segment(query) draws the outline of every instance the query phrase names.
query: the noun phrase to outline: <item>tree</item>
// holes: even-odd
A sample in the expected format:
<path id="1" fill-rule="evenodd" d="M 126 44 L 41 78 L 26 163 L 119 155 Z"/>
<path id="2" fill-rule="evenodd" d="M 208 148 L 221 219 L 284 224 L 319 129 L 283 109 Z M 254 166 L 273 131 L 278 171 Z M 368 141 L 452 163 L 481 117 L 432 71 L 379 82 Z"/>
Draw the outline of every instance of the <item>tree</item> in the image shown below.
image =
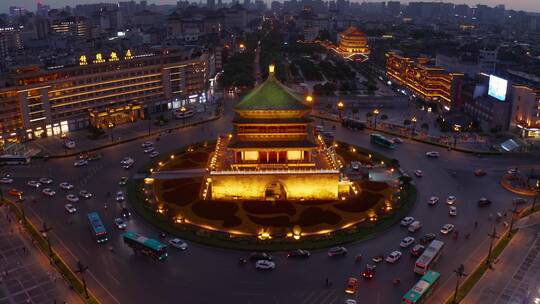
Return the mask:
<path id="1" fill-rule="evenodd" d="M 429 130 L 429 126 L 428 123 L 422 123 L 420 127 L 422 127 L 420 128 L 426 131 Z"/>

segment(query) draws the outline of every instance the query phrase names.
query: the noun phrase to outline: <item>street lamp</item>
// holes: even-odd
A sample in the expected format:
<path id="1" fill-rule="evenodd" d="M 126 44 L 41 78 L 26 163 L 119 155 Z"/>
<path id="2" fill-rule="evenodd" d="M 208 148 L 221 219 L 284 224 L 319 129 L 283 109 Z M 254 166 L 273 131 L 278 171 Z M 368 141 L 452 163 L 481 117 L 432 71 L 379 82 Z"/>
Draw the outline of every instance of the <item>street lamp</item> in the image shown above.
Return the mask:
<path id="1" fill-rule="evenodd" d="M 380 112 L 381 111 L 377 108 L 373 110 L 374 122 L 374 127 L 376 130 L 377 124 L 377 118 Z"/>
<path id="2" fill-rule="evenodd" d="M 183 105 L 180 109 L 180 111 L 182 115 L 183 122 L 183 126 L 185 126 L 185 122 L 186 116 L 185 118 L 185 113 L 187 110 Z"/>
<path id="3" fill-rule="evenodd" d="M 452 303 L 457 303 L 456 301 L 460 283 L 460 279 L 465 276 L 468 275 L 464 273 L 465 269 L 463 264 L 459 264 L 461 265 L 456 269 L 454 271 L 456 275 L 457 279 L 455 290 L 453 298 Z"/>
<path id="4" fill-rule="evenodd" d="M 417 120 L 416 116 L 413 116 L 411 120 L 412 124 L 411 138 L 412 137 L 414 137 L 415 129 L 416 124 Z"/>
<path id="5" fill-rule="evenodd" d="M 115 123 L 110 122 L 108 123 L 108 127 L 110 130 L 110 134 L 111 142 L 115 141 L 114 140 L 114 136 L 113 131 L 115 125 L 113 124 Z"/>
<path id="6" fill-rule="evenodd" d="M 342 100 L 339 100 L 337 104 L 337 106 L 339 113 L 339 118 L 342 119 L 342 113 L 344 108 L 344 104 Z"/>
<path id="7" fill-rule="evenodd" d="M 309 104 L 311 104 L 313 101 L 313 97 L 311 95 L 307 95 L 305 99 L 305 101 Z"/>
<path id="8" fill-rule="evenodd" d="M 493 227 L 493 232 L 487 235 L 491 238 L 490 243 L 488 254 L 486 261 L 486 267 L 487 265 L 490 269 L 491 267 L 491 260 L 490 262 L 493 246 L 493 241 L 499 237 L 497 234 L 496 227 L 495 223 Z"/>
<path id="9" fill-rule="evenodd" d="M 453 127 L 454 133 L 455 131 L 454 136 L 454 148 L 456 148 L 457 144 L 457 137 L 461 130 L 461 126 L 457 125 L 454 125 Z"/>

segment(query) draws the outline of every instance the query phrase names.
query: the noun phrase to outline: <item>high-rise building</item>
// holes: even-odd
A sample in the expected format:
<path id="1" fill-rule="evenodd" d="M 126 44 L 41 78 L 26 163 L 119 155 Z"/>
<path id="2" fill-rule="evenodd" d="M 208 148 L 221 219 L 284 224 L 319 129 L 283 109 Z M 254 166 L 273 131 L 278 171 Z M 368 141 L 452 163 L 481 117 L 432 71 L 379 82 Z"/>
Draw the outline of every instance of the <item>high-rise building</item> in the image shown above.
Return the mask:
<path id="1" fill-rule="evenodd" d="M 540 138 L 540 78 L 535 76 L 523 73 L 509 71 L 520 79 L 514 81 L 512 96 L 512 110 L 510 126 L 515 131 L 525 138 Z"/>
<path id="2" fill-rule="evenodd" d="M 387 3 L 386 10 L 388 14 L 392 16 L 396 16 L 400 15 L 401 11 L 401 5 L 400 1 L 388 1 Z"/>
<path id="3" fill-rule="evenodd" d="M 14 6 L 10 6 L 9 9 L 9 15 L 12 17 L 17 17 L 25 15 L 27 12 L 26 8 Z"/>
<path id="4" fill-rule="evenodd" d="M 50 11 L 50 7 L 49 5 L 45 5 L 40 1 L 37 2 L 37 7 L 36 14 L 39 16 L 45 17 L 47 16 L 49 11 Z"/>
<path id="5" fill-rule="evenodd" d="M 216 8 L 215 5 L 215 0 L 207 0 L 206 5 L 207 8 L 211 10 L 214 10 Z"/>

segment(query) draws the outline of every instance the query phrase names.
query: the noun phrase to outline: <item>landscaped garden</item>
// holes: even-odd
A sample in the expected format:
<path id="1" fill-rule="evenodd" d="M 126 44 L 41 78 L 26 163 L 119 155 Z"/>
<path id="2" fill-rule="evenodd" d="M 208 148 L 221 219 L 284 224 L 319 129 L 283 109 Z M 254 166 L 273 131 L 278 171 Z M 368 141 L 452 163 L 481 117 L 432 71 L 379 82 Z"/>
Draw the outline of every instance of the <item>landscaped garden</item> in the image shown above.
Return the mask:
<path id="1" fill-rule="evenodd" d="M 364 238 L 390 226 L 396 222 L 410 209 L 416 197 L 416 193 L 413 185 L 364 180 L 353 181 L 353 194 L 346 200 L 324 201 L 248 201 L 244 200 L 224 201 L 203 200 L 201 194 L 206 179 L 202 172 L 189 177 L 169 178 L 155 178 L 151 180 L 130 180 L 130 200 L 144 217 L 163 229 L 187 239 L 225 247 L 252 249 L 279 250 L 296 247 L 317 248 Z M 187 147 L 146 167 L 162 174 L 172 171 L 204 168 L 214 144 L 205 143 Z M 367 165 L 380 165 L 384 163 L 395 166 L 394 162 L 374 153 L 342 144 L 335 149 L 346 164 L 353 159 Z"/>

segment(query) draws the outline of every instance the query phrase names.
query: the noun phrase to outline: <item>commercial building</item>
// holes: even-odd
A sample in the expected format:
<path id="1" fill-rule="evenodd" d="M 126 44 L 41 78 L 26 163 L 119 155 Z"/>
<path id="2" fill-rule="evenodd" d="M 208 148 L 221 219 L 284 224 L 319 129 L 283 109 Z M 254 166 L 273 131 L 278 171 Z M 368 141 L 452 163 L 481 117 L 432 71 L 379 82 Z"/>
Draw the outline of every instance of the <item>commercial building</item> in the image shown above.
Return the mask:
<path id="1" fill-rule="evenodd" d="M 191 54 L 181 51 L 172 51 L 161 54 L 150 53 L 136 54 L 129 50 L 122 52 L 111 52 L 107 54 L 85 54 L 80 56 L 78 65 L 69 67 L 56 67 L 47 69 L 37 66 L 22 67 L 14 69 L 4 77 L 6 83 L 0 83 L 0 131 L 2 141 L 9 140 L 33 139 L 37 137 L 57 135 L 86 127 L 90 124 L 102 128 L 142 118 L 145 114 L 180 107 L 188 103 L 206 102 L 205 87 L 207 79 L 207 63 L 205 59 L 189 59 Z"/>
<path id="2" fill-rule="evenodd" d="M 393 52 L 386 53 L 386 76 L 393 82 L 406 87 L 416 96 L 427 102 L 435 102 L 439 104 L 442 109 L 449 110 L 453 107 L 458 107 L 461 103 L 459 99 L 461 86 L 461 79 L 465 76 L 461 73 L 451 73 L 442 68 L 429 65 L 427 58 L 418 58 L 417 60 L 399 55 Z"/>
<path id="3" fill-rule="evenodd" d="M 509 71 L 510 74 L 515 77 L 513 88 L 511 120 L 511 128 L 524 138 L 540 138 L 540 78 L 520 72 Z"/>

